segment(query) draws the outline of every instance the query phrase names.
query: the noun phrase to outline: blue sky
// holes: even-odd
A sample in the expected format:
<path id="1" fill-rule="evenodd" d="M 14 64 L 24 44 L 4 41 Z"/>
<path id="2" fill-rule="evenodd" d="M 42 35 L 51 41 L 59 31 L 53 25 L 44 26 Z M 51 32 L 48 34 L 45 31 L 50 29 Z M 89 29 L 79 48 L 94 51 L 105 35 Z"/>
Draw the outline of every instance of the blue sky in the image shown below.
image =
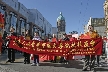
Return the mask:
<path id="1" fill-rule="evenodd" d="M 99 18 L 104 17 L 104 13 L 103 4 L 105 0 L 17 0 L 20 2 L 25 5 L 25 7 L 29 9 L 33 9 L 35 8 L 39 10 L 42 14 L 52 25 L 52 26 L 56 26 L 56 22 L 57 18 L 59 16 L 60 10 L 65 18 L 66 22 L 66 32 L 68 33 L 75 30 L 79 32 L 83 32 L 83 26 L 85 23 L 86 25 L 90 17 L 97 18 Z"/>

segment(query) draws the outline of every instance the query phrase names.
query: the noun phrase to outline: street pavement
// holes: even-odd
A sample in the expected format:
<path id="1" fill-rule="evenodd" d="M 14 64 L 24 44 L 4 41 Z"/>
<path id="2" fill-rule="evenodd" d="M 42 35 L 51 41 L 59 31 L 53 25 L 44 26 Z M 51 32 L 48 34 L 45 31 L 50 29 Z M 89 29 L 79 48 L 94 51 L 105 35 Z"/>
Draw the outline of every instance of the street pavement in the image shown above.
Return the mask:
<path id="1" fill-rule="evenodd" d="M 29 64 L 23 64 L 23 58 L 22 54 L 18 54 L 17 52 L 16 56 L 16 60 L 15 63 L 6 63 L 7 59 L 7 55 L 5 54 L 1 55 L 0 58 L 0 72 L 90 72 L 88 71 L 82 71 L 83 65 L 83 61 L 81 60 L 71 60 L 69 64 L 64 64 L 56 63 L 44 62 L 40 62 L 40 66 L 32 66 Z M 108 68 L 104 62 L 104 60 L 101 60 L 102 64 L 103 63 L 102 67 L 96 67 L 96 72 L 108 72 Z"/>

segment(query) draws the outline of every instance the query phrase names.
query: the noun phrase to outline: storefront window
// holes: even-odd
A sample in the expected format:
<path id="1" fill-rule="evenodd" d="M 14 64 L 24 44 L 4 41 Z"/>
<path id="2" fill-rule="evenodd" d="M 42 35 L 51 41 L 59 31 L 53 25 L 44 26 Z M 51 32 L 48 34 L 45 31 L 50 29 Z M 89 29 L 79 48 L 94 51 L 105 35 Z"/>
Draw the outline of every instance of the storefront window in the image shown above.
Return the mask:
<path id="1" fill-rule="evenodd" d="M 12 14 L 11 21 L 11 26 L 15 28 L 16 31 L 17 18 L 13 15 Z"/>
<path id="2" fill-rule="evenodd" d="M 29 30 L 29 24 L 26 24 L 26 30 Z"/>
<path id="3" fill-rule="evenodd" d="M 9 32 L 10 30 L 11 25 L 11 21 L 10 18 L 11 20 L 11 15 L 7 15 L 6 20 L 5 28 L 6 32 Z"/>
<path id="4" fill-rule="evenodd" d="M 12 12 L 10 12 L 10 17 L 11 15 L 10 20 L 10 25 L 15 28 L 15 33 L 17 30 L 16 29 L 17 19 L 16 14 Z"/>
<path id="5" fill-rule="evenodd" d="M 18 21 L 17 29 L 17 33 L 21 35 L 21 20 Z"/>
<path id="6" fill-rule="evenodd" d="M 34 26 L 33 29 L 33 34 L 35 32 L 36 28 Z"/>
<path id="7" fill-rule="evenodd" d="M 0 5 L 0 11 L 4 16 L 5 14 L 5 9 L 4 11 Z"/>
<path id="8" fill-rule="evenodd" d="M 21 33 L 24 32 L 25 32 L 25 21 L 22 21 L 21 24 Z"/>

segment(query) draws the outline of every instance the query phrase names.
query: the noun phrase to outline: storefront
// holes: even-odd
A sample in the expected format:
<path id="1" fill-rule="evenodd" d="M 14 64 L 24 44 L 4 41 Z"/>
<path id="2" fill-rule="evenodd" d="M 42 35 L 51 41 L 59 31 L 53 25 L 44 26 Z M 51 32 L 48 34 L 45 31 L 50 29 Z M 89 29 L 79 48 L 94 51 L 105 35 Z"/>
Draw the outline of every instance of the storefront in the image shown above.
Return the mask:
<path id="1" fill-rule="evenodd" d="M 21 28 L 20 26 L 21 30 L 20 28 L 21 32 L 20 31 L 21 35 L 24 31 L 25 33 L 26 27 L 26 20 L 22 18 L 20 18 L 20 24 Z"/>
<path id="2" fill-rule="evenodd" d="M 0 4 L 0 37 L 2 37 L 4 33 L 4 29 L 5 21 L 4 22 L 5 15 L 5 11 L 4 6 Z"/>
<path id="3" fill-rule="evenodd" d="M 15 32 L 17 32 L 16 26 L 17 22 L 17 17 L 15 13 L 14 12 L 10 12 L 11 17 L 10 18 L 10 26 L 15 28 Z M 9 29 L 10 29 L 10 28 L 9 27 Z"/>
<path id="4" fill-rule="evenodd" d="M 5 15 L 5 6 L 4 6 L 0 4 L 0 12 Z"/>

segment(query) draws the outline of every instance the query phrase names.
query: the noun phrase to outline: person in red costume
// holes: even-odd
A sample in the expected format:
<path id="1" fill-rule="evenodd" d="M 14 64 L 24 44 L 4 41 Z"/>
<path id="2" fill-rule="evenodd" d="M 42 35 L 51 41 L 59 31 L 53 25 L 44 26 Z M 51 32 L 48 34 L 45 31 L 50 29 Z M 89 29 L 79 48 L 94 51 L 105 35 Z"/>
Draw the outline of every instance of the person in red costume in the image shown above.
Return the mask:
<path id="1" fill-rule="evenodd" d="M 5 63 L 9 62 L 14 63 L 15 59 L 15 49 L 11 48 L 8 48 L 8 61 Z M 15 28 L 11 27 L 10 30 L 10 35 L 9 33 L 7 40 L 8 38 L 9 42 L 8 45 L 10 43 L 11 37 L 12 36 L 13 36 L 17 37 L 17 33 L 15 32 Z"/>
<path id="2" fill-rule="evenodd" d="M 4 16 L 0 11 L 0 55 L 2 51 L 2 41 L 3 43 L 2 36 L 2 30 L 4 27 Z"/>
<path id="3" fill-rule="evenodd" d="M 52 42 L 57 42 L 57 39 L 54 33 L 53 35 Z"/>
<path id="4" fill-rule="evenodd" d="M 3 42 L 2 37 L 0 32 L 0 55 L 2 52 L 2 44 Z"/>
<path id="5" fill-rule="evenodd" d="M 68 57 L 67 55 L 67 60 L 75 59 L 73 58 L 74 56 L 73 55 L 69 55 Z M 72 37 L 72 34 L 69 39 L 71 40 L 69 41 L 73 41 L 78 40 L 74 37 Z"/>
<path id="6" fill-rule="evenodd" d="M 87 71 L 88 69 L 88 67 L 90 67 L 90 71 L 91 71 L 95 72 L 95 67 L 94 69 L 95 63 L 95 55 L 85 55 L 84 65 L 83 70 L 83 71 Z M 91 25 L 89 25 L 88 28 L 88 32 L 82 35 L 81 38 L 82 39 L 90 39 L 95 38 L 93 39 L 99 38 L 99 34 L 94 31 L 94 27 Z M 89 64 L 90 59 L 91 61 Z"/>

